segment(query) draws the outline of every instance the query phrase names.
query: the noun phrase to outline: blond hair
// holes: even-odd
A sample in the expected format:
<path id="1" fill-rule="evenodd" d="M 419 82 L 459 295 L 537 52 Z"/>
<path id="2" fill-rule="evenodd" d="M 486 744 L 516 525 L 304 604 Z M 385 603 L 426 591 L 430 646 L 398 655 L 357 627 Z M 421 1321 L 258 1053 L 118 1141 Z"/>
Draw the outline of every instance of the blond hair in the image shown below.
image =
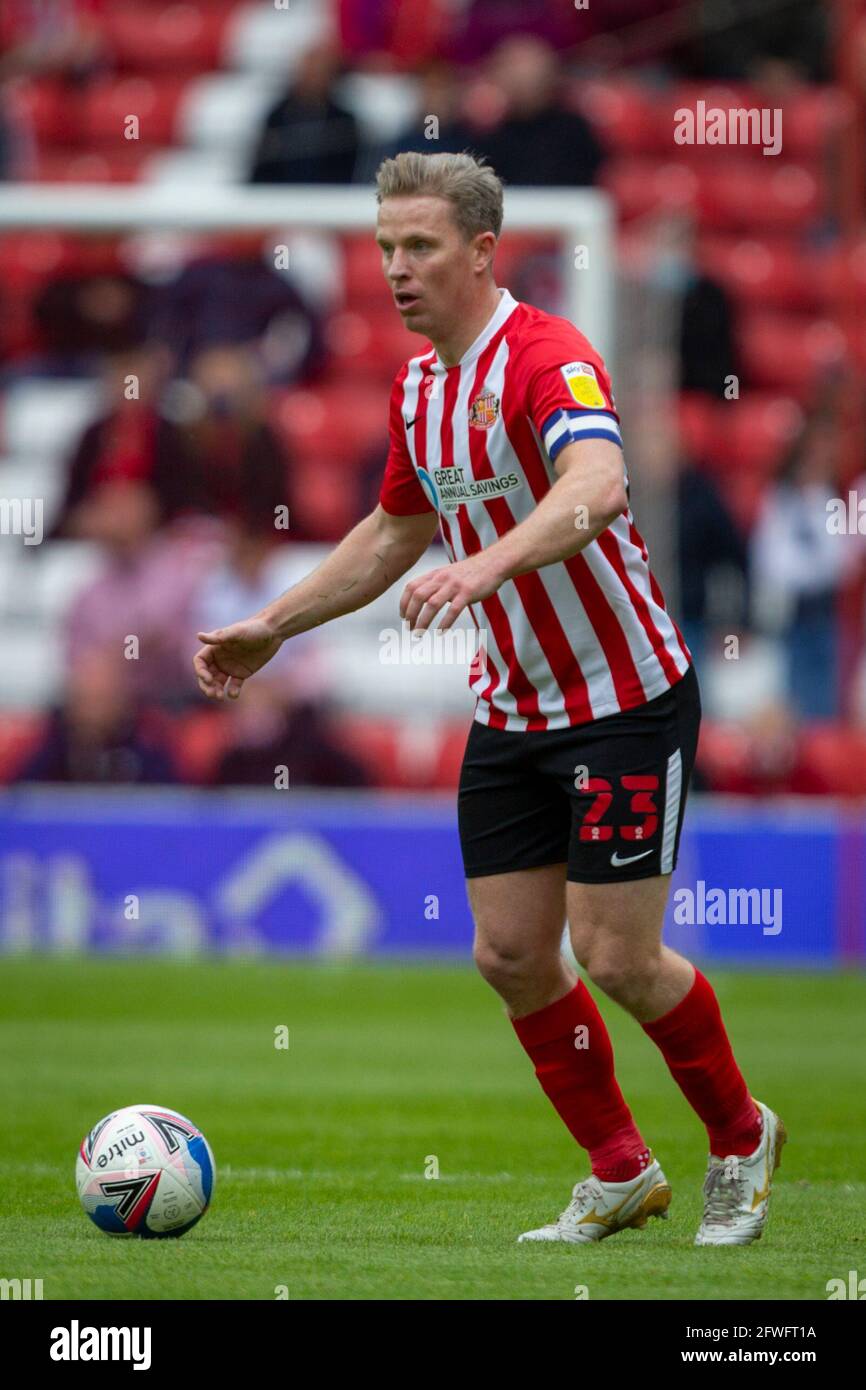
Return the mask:
<path id="1" fill-rule="evenodd" d="M 389 197 L 418 195 L 439 196 L 451 202 L 456 223 L 467 240 L 490 230 L 499 238 L 503 221 L 503 185 L 493 169 L 470 154 L 403 152 L 382 162 L 376 174 L 376 197 L 379 204 Z"/>

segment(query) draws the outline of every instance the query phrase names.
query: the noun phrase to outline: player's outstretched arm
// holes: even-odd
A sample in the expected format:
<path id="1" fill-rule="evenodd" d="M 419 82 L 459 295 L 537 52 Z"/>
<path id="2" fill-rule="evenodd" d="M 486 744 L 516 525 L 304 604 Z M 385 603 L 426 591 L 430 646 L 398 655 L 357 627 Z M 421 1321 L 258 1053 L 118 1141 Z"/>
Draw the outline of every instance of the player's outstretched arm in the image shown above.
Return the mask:
<path id="1" fill-rule="evenodd" d="M 192 659 L 200 690 L 211 699 L 237 698 L 246 680 L 269 661 L 287 639 L 370 604 L 415 564 L 428 546 L 438 526 L 438 515 L 432 511 L 410 516 L 392 516 L 379 506 L 358 524 L 312 573 L 251 618 L 214 631 L 197 633 L 202 646 Z"/>

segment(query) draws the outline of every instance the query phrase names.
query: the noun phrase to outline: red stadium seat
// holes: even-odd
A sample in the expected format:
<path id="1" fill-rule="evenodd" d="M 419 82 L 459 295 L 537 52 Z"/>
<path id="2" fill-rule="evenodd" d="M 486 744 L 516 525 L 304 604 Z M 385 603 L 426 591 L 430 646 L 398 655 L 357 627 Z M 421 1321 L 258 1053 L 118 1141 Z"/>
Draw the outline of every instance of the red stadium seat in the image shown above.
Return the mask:
<path id="1" fill-rule="evenodd" d="M 747 533 L 751 531 L 760 513 L 767 487 L 767 480 L 758 473 L 738 472 L 735 468 L 727 472 L 718 474 L 718 483 L 729 508 L 742 532 Z"/>
<path id="2" fill-rule="evenodd" d="M 804 764 L 811 769 L 840 796 L 866 796 L 866 732 L 841 725 L 826 723 L 815 723 L 804 728 L 802 735 L 802 756 Z"/>
<path id="3" fill-rule="evenodd" d="M 798 158 L 820 157 L 827 153 L 832 141 L 838 138 L 852 115 L 850 99 L 841 89 L 816 86 L 804 86 L 790 95 L 786 95 L 782 102 L 784 151 Z"/>
<path id="4" fill-rule="evenodd" d="M 764 311 L 742 316 L 740 327 L 740 346 L 747 379 L 755 385 L 788 391 L 801 401 L 809 401 L 815 397 L 826 379 L 838 369 L 846 355 L 846 344 L 841 330 L 832 321 Z"/>
<path id="5" fill-rule="evenodd" d="M 295 388 L 273 392 L 271 405 L 273 425 L 285 439 L 292 456 L 333 458 L 344 468 L 347 453 L 353 458 L 378 445 L 387 450 L 389 393 L 385 387 L 372 388 L 351 380 L 332 380 L 309 388 Z"/>
<path id="6" fill-rule="evenodd" d="M 595 128 L 602 142 L 611 153 L 641 154 L 663 152 L 668 146 L 673 147 L 672 138 L 666 127 L 657 101 L 645 86 L 628 81 L 599 78 L 592 79 L 576 78 L 567 91 L 567 105 L 580 111 Z"/>
<path id="7" fill-rule="evenodd" d="M 109 51 L 117 68 L 122 71 L 149 71 L 198 72 L 219 66 L 223 38 L 227 23 L 237 6 L 236 0 L 210 0 L 206 3 L 170 3 L 160 7 L 142 6 L 139 0 L 116 0 L 103 11 L 100 21 Z"/>
<path id="8" fill-rule="evenodd" d="M 22 714 L 4 712 L 4 716 L 0 724 L 0 784 L 6 784 L 14 778 L 26 759 L 35 748 L 44 725 L 42 715 L 29 712 Z"/>
<path id="9" fill-rule="evenodd" d="M 706 464 L 712 456 L 713 450 L 717 442 L 720 426 L 720 401 L 701 392 L 681 392 L 677 400 L 679 437 L 681 452 L 700 466 Z"/>
<path id="10" fill-rule="evenodd" d="M 698 177 L 694 171 L 679 164 L 651 158 L 629 156 L 611 160 L 603 168 L 601 182 L 617 203 L 620 217 L 625 220 L 661 211 L 688 210 L 695 207 L 698 195 Z"/>
<path id="11" fill-rule="evenodd" d="M 362 307 L 368 303 L 380 304 L 387 295 L 387 289 L 383 276 L 381 254 L 372 237 L 366 234 L 347 236 L 342 240 L 346 304 L 355 307 Z"/>
<path id="12" fill-rule="evenodd" d="M 346 373 L 346 379 L 371 378 L 377 381 L 390 381 L 404 361 L 418 351 L 423 339 L 407 332 L 394 306 L 386 303 L 378 310 L 369 309 L 364 315 L 348 310 L 331 318 L 326 327 L 325 334 L 335 373 Z"/>
<path id="13" fill-rule="evenodd" d="M 81 97 L 77 92 L 50 78 L 11 84 L 9 97 L 14 117 L 22 122 L 40 144 L 50 143 L 64 145 L 78 143 Z"/>
<path id="14" fill-rule="evenodd" d="M 770 161 L 764 160 L 761 165 L 745 161 L 723 167 L 701 169 L 699 176 L 698 212 L 703 225 L 736 229 L 757 229 L 802 231 L 805 225 L 821 217 L 825 207 L 825 191 L 818 177 L 802 165 L 788 164 L 767 168 Z"/>
<path id="15" fill-rule="evenodd" d="M 829 252 L 816 249 L 803 249 L 789 241 L 777 238 L 733 237 L 706 234 L 699 239 L 699 262 L 707 274 L 717 279 L 736 297 L 770 307 L 813 311 L 826 307 L 831 297 L 831 280 L 833 259 Z"/>
<path id="16" fill-rule="evenodd" d="M 89 146 L 110 146 L 113 150 L 140 142 L 151 146 L 172 144 L 178 108 L 188 86 L 185 78 L 169 77 L 154 78 L 131 76 L 118 79 L 106 78 L 94 83 L 87 89 L 82 106 L 82 138 Z M 138 141 L 128 138 L 125 134 L 130 116 L 138 117 Z"/>
<path id="17" fill-rule="evenodd" d="M 400 730 L 398 724 L 392 720 L 353 715 L 343 713 L 337 725 L 341 742 L 366 768 L 374 784 L 385 787 L 402 788 L 413 786 L 411 767 L 407 765 L 401 746 Z"/>
<path id="18" fill-rule="evenodd" d="M 134 183 L 142 178 L 146 164 L 155 151 L 152 147 L 143 148 L 130 141 L 130 147 L 112 150 L 61 152 L 55 149 L 38 153 L 36 167 L 33 174 L 34 181 L 51 183 Z"/>
<path id="19" fill-rule="evenodd" d="M 851 247 L 837 249 L 826 258 L 824 273 L 828 300 L 835 304 L 848 303 L 853 300 L 861 306 L 866 306 L 866 238 Z"/>
<path id="20" fill-rule="evenodd" d="M 197 784 L 210 784 L 214 779 L 220 758 L 230 745 L 233 728 L 233 720 L 226 718 L 224 710 L 211 707 L 195 711 L 167 725 L 171 752 L 181 781 Z"/>
<path id="21" fill-rule="evenodd" d="M 803 420 L 803 412 L 797 402 L 789 397 L 770 393 L 748 392 L 741 399 L 728 401 L 706 397 L 696 393 L 681 393 L 678 403 L 678 417 L 681 443 L 684 453 L 701 465 L 723 472 L 734 470 L 767 476 L 774 473 L 792 440 L 796 437 Z"/>

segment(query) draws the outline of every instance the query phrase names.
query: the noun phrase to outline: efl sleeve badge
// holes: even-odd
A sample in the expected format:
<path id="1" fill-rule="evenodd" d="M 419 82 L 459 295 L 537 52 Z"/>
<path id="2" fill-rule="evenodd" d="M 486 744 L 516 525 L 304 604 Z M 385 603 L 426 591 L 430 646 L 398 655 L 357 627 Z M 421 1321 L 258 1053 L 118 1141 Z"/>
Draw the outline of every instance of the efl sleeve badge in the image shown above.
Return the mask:
<path id="1" fill-rule="evenodd" d="M 562 366 L 561 371 L 575 401 L 583 407 L 607 409 L 607 403 L 599 384 L 595 369 L 591 364 L 579 361 Z"/>

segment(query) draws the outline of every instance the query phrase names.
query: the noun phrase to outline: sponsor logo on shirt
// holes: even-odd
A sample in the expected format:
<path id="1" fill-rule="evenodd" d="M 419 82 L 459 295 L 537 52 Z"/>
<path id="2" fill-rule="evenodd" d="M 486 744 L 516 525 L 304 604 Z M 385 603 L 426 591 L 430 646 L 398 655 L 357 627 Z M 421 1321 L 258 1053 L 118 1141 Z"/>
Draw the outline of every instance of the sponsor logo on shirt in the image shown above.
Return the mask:
<path id="1" fill-rule="evenodd" d="M 459 506 L 475 501 L 489 501 L 523 486 L 523 482 L 514 472 L 490 478 L 480 479 L 471 478 L 466 480 L 463 467 L 436 468 L 431 472 L 423 468 L 417 468 L 419 480 L 432 505 L 440 512 L 455 512 Z"/>
<path id="2" fill-rule="evenodd" d="M 469 423 L 471 427 L 483 430 L 489 429 L 499 419 L 501 404 L 499 399 L 493 391 L 485 391 L 478 395 L 470 405 L 469 414 Z"/>
<path id="3" fill-rule="evenodd" d="M 561 371 L 575 401 L 580 405 L 591 408 L 608 408 L 598 381 L 595 369 L 591 364 L 579 361 L 562 366 Z"/>

